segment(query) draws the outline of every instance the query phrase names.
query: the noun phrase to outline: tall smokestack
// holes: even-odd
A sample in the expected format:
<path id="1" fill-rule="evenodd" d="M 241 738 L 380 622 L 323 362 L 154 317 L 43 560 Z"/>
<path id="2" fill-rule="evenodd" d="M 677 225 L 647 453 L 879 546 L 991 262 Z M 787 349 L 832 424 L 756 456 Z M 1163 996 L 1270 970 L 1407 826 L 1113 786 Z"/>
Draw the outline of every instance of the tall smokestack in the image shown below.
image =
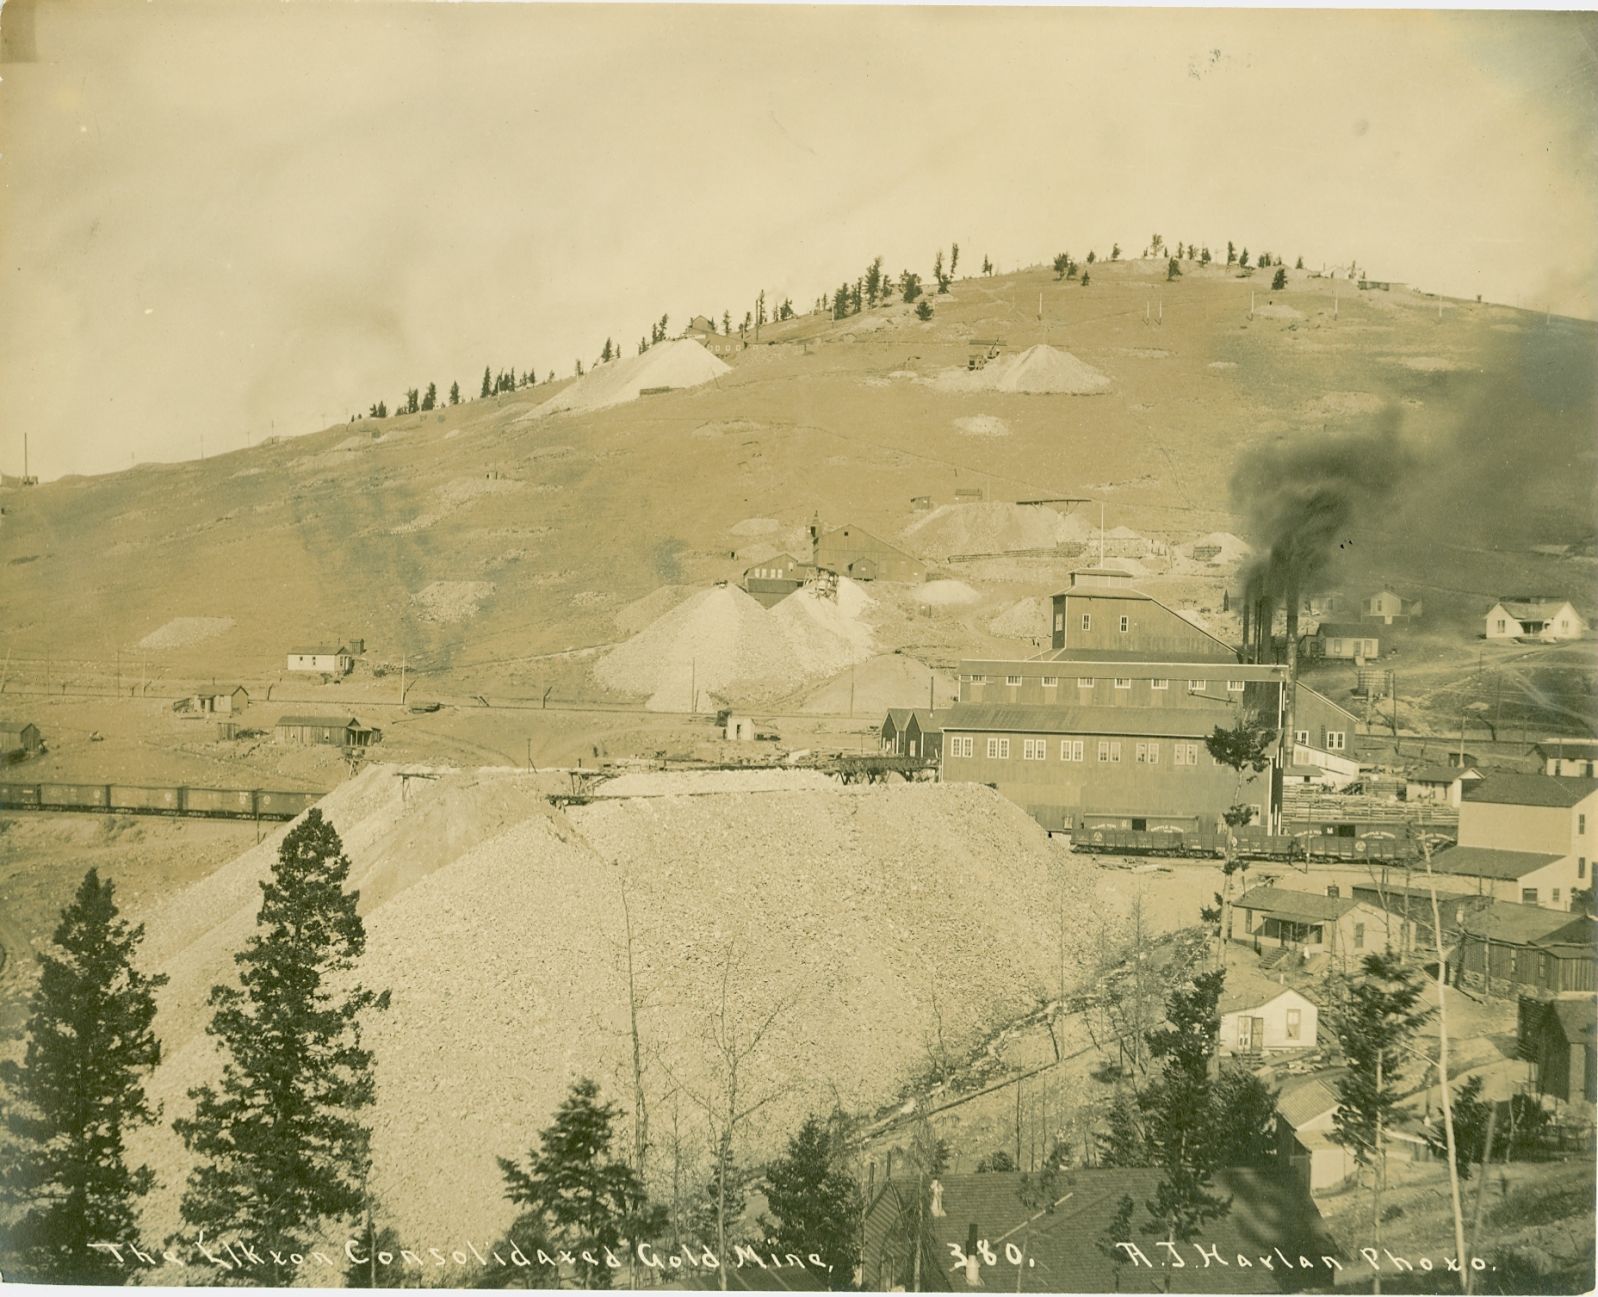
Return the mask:
<path id="1" fill-rule="evenodd" d="M 1254 602 L 1245 589 L 1242 601 L 1242 657 L 1245 662 L 1252 661 L 1252 645 L 1251 640 L 1252 624 L 1251 620 Z"/>
<path id="2" fill-rule="evenodd" d="M 1283 719 L 1283 732 L 1281 746 L 1283 770 L 1292 763 L 1295 752 L 1294 725 L 1294 706 L 1296 699 L 1296 687 L 1299 591 L 1296 579 L 1290 579 L 1287 588 L 1285 661 L 1287 666 L 1286 692 L 1282 711 Z"/>

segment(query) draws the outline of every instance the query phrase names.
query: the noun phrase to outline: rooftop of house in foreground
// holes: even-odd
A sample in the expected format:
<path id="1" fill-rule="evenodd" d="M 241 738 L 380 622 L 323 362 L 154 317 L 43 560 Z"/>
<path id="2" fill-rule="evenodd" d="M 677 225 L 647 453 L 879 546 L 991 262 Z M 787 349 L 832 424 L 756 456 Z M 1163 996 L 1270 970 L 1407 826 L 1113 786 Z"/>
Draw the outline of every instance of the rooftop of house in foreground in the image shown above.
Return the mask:
<path id="1" fill-rule="evenodd" d="M 1518 774 L 1502 773 L 1493 775 L 1464 792 L 1465 801 L 1473 803 L 1488 803 L 1542 807 L 1573 807 L 1598 790 L 1598 779 L 1587 777 L 1561 777 L 1542 774 Z"/>

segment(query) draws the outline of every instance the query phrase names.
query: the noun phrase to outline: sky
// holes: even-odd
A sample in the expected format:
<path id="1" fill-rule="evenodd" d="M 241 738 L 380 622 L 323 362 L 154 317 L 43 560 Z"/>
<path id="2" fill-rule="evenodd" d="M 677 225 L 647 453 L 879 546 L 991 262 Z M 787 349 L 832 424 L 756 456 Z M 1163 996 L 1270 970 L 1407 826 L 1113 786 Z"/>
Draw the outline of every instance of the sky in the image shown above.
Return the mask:
<path id="1" fill-rule="evenodd" d="M 476 391 L 484 366 L 566 374 L 614 337 L 630 355 L 653 319 L 749 310 L 759 289 L 802 308 L 881 253 L 890 267 L 929 274 L 935 250 L 960 243 L 962 269 L 989 255 L 1001 271 L 1048 261 L 1057 250 L 1140 250 L 1150 237 L 1267 248 L 1314 266 L 1347 263 L 1433 291 L 1598 319 L 1598 17 L 1582 13 L 649 6 L 246 0 L 7 0 L 0 20 L 0 470 L 19 472 L 27 432 L 31 471 L 45 478 L 230 451 L 267 436 L 310 432 L 432 381 Z"/>

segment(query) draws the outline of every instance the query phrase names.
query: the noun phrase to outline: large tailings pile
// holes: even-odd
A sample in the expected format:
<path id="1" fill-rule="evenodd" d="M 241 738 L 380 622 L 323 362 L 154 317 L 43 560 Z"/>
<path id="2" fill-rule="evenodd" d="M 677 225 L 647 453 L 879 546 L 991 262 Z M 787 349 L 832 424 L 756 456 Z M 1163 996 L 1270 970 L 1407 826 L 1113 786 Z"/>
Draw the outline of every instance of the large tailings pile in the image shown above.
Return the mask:
<path id="1" fill-rule="evenodd" d="M 626 694 L 645 694 L 650 710 L 687 711 L 710 700 L 740 701 L 791 690 L 800 683 L 832 674 L 872 655 L 874 639 L 865 615 L 873 602 L 856 582 L 840 579 L 836 600 L 802 588 L 768 610 L 742 590 L 729 585 L 702 591 L 655 620 L 595 663 L 595 677 L 604 687 Z"/>
<path id="2" fill-rule="evenodd" d="M 954 391 L 994 391 L 1027 394 L 1055 394 L 1088 395 L 1106 391 L 1112 385 L 1109 377 L 1070 354 L 1044 344 L 1037 344 L 1014 356 L 1005 356 L 975 370 L 948 370 L 936 376 L 935 384 L 942 389 Z"/>
<path id="3" fill-rule="evenodd" d="M 741 1102 L 775 1096 L 739 1134 L 738 1157 L 753 1164 L 776 1151 L 808 1112 L 830 1108 L 839 1094 L 858 1112 L 893 1102 L 939 1035 L 957 1053 L 1030 1006 L 1060 975 L 1084 976 L 1097 934 L 1091 921 L 1113 898 L 1096 893 L 1089 867 L 1058 854 L 1023 811 L 979 785 L 911 785 L 613 799 L 557 812 L 538 802 L 534 775 L 461 773 L 402 785 L 393 767 L 376 767 L 323 804 L 362 884 L 368 943 L 357 974 L 367 987 L 392 990 L 391 1009 L 372 1018 L 365 1037 L 376 1055 L 372 1191 L 407 1246 L 458 1246 L 493 1235 L 510 1221 L 495 1158 L 524 1151 L 576 1077 L 590 1076 L 630 1110 L 632 1083 L 624 893 L 629 914 L 645 1088 L 657 1148 L 651 1178 L 669 1178 L 670 1091 L 714 1092 L 718 1058 L 708 1032 L 728 988 L 727 1015 L 745 1034 L 771 1016 L 772 1027 L 739 1076 Z M 163 994 L 158 1021 L 169 1050 L 149 1089 L 171 1118 L 191 1111 L 187 1088 L 216 1078 L 220 1064 L 193 989 L 237 978 L 232 955 L 249 933 L 272 848 L 267 842 L 150 918 L 152 965 L 185 970 Z M 189 1161 L 168 1127 L 142 1133 L 131 1152 L 155 1168 L 161 1187 L 148 1204 L 145 1232 L 160 1238 L 172 1225 Z M 702 1128 L 683 1107 L 686 1154 L 702 1184 Z M 457 840 L 428 832 L 425 848 L 404 826 L 463 826 Z M 525 798 L 512 812 L 507 793 L 521 786 Z"/>
<path id="4" fill-rule="evenodd" d="M 699 386 L 731 371 L 730 367 L 693 339 L 680 339 L 654 346 L 641 355 L 608 363 L 590 372 L 532 411 L 534 417 L 568 411 L 587 411 L 600 409 L 635 400 L 647 389 L 679 389 Z"/>
<path id="5" fill-rule="evenodd" d="M 919 555 L 938 558 L 964 554 L 987 554 L 1050 548 L 1074 542 L 1083 542 L 1096 531 L 1093 525 L 1078 516 L 1062 514 L 1048 507 L 996 501 L 939 506 L 907 526 L 902 535 Z"/>

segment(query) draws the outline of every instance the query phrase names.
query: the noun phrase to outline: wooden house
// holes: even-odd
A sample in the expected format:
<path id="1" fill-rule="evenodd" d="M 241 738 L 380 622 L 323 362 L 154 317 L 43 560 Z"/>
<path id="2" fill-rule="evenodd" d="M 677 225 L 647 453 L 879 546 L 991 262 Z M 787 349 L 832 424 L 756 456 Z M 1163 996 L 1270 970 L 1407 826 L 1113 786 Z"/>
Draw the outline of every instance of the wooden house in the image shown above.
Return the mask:
<path id="1" fill-rule="evenodd" d="M 1299 991 L 1246 967 L 1229 967 L 1218 1005 L 1220 1015 L 1219 1048 L 1228 1053 L 1253 1056 L 1314 1048 L 1318 1042 L 1318 1006 Z"/>
<path id="2" fill-rule="evenodd" d="M 291 745 L 334 745 L 344 747 L 366 747 L 381 740 L 381 731 L 362 723 L 355 717 L 316 715 L 289 715 L 279 718 L 274 727 L 275 742 Z"/>
<path id="3" fill-rule="evenodd" d="M 1585 1105 L 1589 1112 L 1598 1100 L 1598 1001 L 1591 997 L 1551 1001 L 1523 996 L 1518 1003 L 1517 1042 L 1519 1055 L 1533 1065 L 1536 1093 L 1570 1104 Z"/>
<path id="4" fill-rule="evenodd" d="M 1598 920 L 1584 915 L 1561 913 L 1532 905 L 1493 901 L 1462 907 L 1453 926 L 1450 977 L 1459 984 L 1491 996 L 1516 996 L 1531 993 L 1550 999 L 1598 993 Z"/>
<path id="5" fill-rule="evenodd" d="M 854 525 L 846 525 L 817 535 L 814 544 L 814 564 L 859 581 L 882 580 L 896 582 L 920 583 L 926 579 L 926 567 L 922 561 Z"/>
<path id="6" fill-rule="evenodd" d="M 1233 903 L 1230 939 L 1253 946 L 1259 952 L 1275 949 L 1289 950 L 1304 956 L 1325 955 L 1351 963 L 1389 946 L 1400 946 L 1404 919 L 1356 899 L 1261 885 L 1247 891 Z"/>
<path id="7" fill-rule="evenodd" d="M 1485 638 L 1490 639 L 1534 639 L 1553 641 L 1578 638 L 1587 632 L 1587 623 L 1568 600 L 1548 595 L 1520 595 L 1501 598 L 1485 615 Z"/>
<path id="8" fill-rule="evenodd" d="M 1544 774 L 1557 777 L 1598 777 L 1598 739 L 1569 739 L 1549 738 L 1534 746 L 1534 750 L 1544 763 Z"/>
<path id="9" fill-rule="evenodd" d="M 1433 765 L 1421 768 L 1405 777 L 1405 800 L 1410 803 L 1443 803 L 1456 807 L 1460 806 L 1465 787 L 1481 780 L 1482 776 L 1474 767 L 1464 766 Z"/>
<path id="10" fill-rule="evenodd" d="M 1406 599 L 1394 591 L 1384 589 L 1368 596 L 1361 601 L 1360 617 L 1362 621 L 1390 625 L 1406 623 L 1419 617 L 1423 608 L 1421 601 Z"/>
<path id="11" fill-rule="evenodd" d="M 815 572 L 814 567 L 785 553 L 758 562 L 745 570 L 742 583 L 744 591 L 768 608 L 802 587 Z"/>
<path id="12" fill-rule="evenodd" d="M 44 745 L 41 732 L 35 723 L 24 721 L 0 721 L 0 760 L 11 761 L 25 760 L 43 751 Z"/>
<path id="13" fill-rule="evenodd" d="M 1320 622 L 1311 642 L 1314 655 L 1325 659 L 1368 660 L 1379 658 L 1383 651 L 1383 638 L 1385 634 L 1378 623 L 1354 622 Z"/>
<path id="14" fill-rule="evenodd" d="M 290 649 L 286 659 L 286 670 L 293 672 L 316 673 L 342 677 L 353 670 L 354 656 L 347 647 L 341 645 L 337 647 L 312 646 Z"/>

